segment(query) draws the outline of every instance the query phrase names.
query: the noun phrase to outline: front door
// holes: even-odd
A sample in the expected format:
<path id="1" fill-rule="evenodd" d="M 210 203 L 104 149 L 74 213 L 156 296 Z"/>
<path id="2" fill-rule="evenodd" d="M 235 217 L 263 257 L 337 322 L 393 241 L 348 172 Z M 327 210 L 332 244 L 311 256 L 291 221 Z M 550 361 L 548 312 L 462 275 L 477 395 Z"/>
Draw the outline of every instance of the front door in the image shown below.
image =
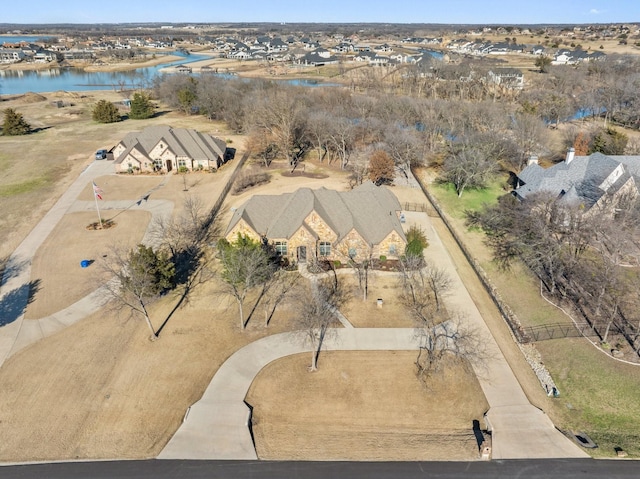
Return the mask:
<path id="1" fill-rule="evenodd" d="M 170 160 L 166 160 L 166 162 L 167 172 L 173 171 L 172 170 L 172 161 Z"/>
<path id="2" fill-rule="evenodd" d="M 299 246 L 297 249 L 298 262 L 301 263 L 306 263 L 307 255 L 307 253 L 306 246 Z"/>

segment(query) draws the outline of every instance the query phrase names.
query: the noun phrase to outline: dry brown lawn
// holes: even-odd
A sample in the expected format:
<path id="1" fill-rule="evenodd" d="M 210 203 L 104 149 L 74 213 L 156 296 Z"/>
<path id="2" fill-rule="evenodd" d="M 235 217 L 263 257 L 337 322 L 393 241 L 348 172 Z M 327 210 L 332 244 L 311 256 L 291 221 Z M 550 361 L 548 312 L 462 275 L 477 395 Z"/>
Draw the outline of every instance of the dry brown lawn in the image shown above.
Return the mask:
<path id="1" fill-rule="evenodd" d="M 357 288 L 357 282 L 350 270 L 341 270 L 340 281 L 347 281 L 352 286 L 353 296 L 343 312 L 351 324 L 356 327 L 367 328 L 411 328 L 415 326 L 398 298 L 399 292 L 398 278 L 395 274 L 387 272 L 370 272 L 368 295 L 366 302 L 361 290 Z M 382 307 L 377 306 L 377 298 L 383 299 Z"/>
<path id="2" fill-rule="evenodd" d="M 247 402 L 253 406 L 253 428 L 258 455 L 261 459 L 284 460 L 473 460 L 478 459 L 478 445 L 472 430 L 474 419 L 483 425 L 482 417 L 488 406 L 477 380 L 459 367 L 448 367 L 442 376 L 433 377 L 426 389 L 415 375 L 415 352 L 326 352 L 321 355 L 318 372 L 310 373 L 307 369 L 310 359 L 308 354 L 292 356 L 271 363 L 260 372 L 247 395 Z"/>
<path id="3" fill-rule="evenodd" d="M 121 317 L 107 308 L 31 346 L 10 358 L 0 370 L 0 460 L 13 461 L 89 458 L 135 458 L 156 456 L 177 428 L 188 406 L 198 400 L 218 367 L 238 348 L 263 336 L 292 329 L 291 308 L 280 308 L 268 329 L 263 326 L 258 312 L 246 331 L 240 332 L 235 304 L 220 294 L 216 280 L 201 286 L 186 304 L 172 315 L 158 342 L 148 342 L 149 333 L 141 319 Z M 487 406 L 482 395 L 473 393 L 452 419 L 424 419 L 422 410 L 449 410 L 451 401 L 478 389 L 474 379 L 461 376 L 453 369 L 428 391 L 423 390 L 413 375 L 412 358 L 397 354 L 353 353 L 347 362 L 336 360 L 338 369 L 330 368 L 331 358 L 339 358 L 338 353 L 322 354 L 321 372 L 312 378 L 367 378 L 357 389 L 355 379 L 343 396 L 343 407 L 331 402 L 314 404 L 317 420 L 327 426 L 317 433 L 331 440 L 334 453 L 327 449 L 326 458 L 339 451 L 353 450 L 354 457 L 383 459 L 420 458 L 476 458 L 477 446 L 471 432 L 471 420 L 480 418 Z M 84 230 L 86 224 L 95 220 L 93 212 L 67 214 L 41 248 L 33 264 L 33 278 L 41 280 L 40 288 L 27 313 L 30 318 L 43 316 L 72 303 L 91 290 L 89 277 L 94 266 L 81 270 L 79 260 L 98 258 L 110 242 L 141 237 L 149 220 L 147 212 L 116 212 L 116 228 L 100 232 Z M 3 222 L 25 234 L 83 167 L 97 146 L 110 145 L 129 130 L 160 122 L 126 122 L 114 125 L 91 125 L 84 120 L 74 123 L 75 135 L 85 152 L 68 155 L 82 147 L 50 135 L 55 154 L 49 165 L 67 165 L 62 174 L 28 191 L 1 198 L 22 212 L 24 220 L 2 218 Z M 356 296 L 345 311 L 357 327 L 411 326 L 394 300 L 394 280 L 382 275 L 372 282 L 370 298 L 366 305 Z M 229 198 L 228 207 L 236 206 L 254 194 L 276 194 L 302 187 L 347 189 L 346 174 L 328 165 L 309 162 L 304 168 L 329 178 L 283 177 L 288 168 L 276 162 L 271 168 L 272 182 Z M 314 402 L 291 393 L 289 399 L 271 419 L 261 419 L 269 438 L 268 448 L 274 456 L 287 457 L 295 447 L 282 431 L 292 430 L 292 423 L 280 422 L 278 414 L 308 418 L 307 406 Z M 106 177 L 95 179 L 105 192 L 105 200 L 135 200 L 164 180 L 158 176 Z M 45 139 L 36 135 L 11 141 L 4 158 L 12 180 L 0 179 L 0 187 L 28 182 L 29 174 L 14 166 L 19 148 L 35 140 L 35 150 L 44 149 Z M 189 194 L 202 196 L 206 205 L 213 204 L 230 169 L 215 175 L 187 174 Z M 154 191 L 151 199 L 167 199 L 176 203 L 176 215 L 184 196 L 182 175 L 173 175 L 164 187 Z M 211 131 L 211 123 L 170 113 L 163 116 L 161 122 Z M 151 313 L 157 328 L 178 301 L 170 295 L 154 306 Z M 360 403 L 375 406 L 383 395 L 386 403 L 378 412 L 370 407 L 364 419 L 357 403 L 350 402 L 358 389 Z M 285 377 L 278 370 L 261 374 L 261 384 L 276 384 Z M 291 374 L 309 377 L 294 361 L 307 362 L 306 358 L 274 363 L 290 366 Z M 264 404 L 280 404 L 280 387 L 264 393 Z M 298 458 L 319 458 L 301 445 Z M 39 163 L 28 157 L 23 166 L 37 172 Z M 88 185 L 78 199 L 91 200 L 91 191 Z M 374 303 L 378 296 L 386 300 L 381 310 Z M 369 444 L 359 450 L 352 447 L 355 441 Z M 406 190 L 403 194 L 416 198 L 416 190 Z M 242 138 L 231 137 L 234 145 L 242 145 Z M 35 201 L 45 193 L 50 196 L 49 201 Z M 26 217 L 27 206 L 34 208 L 32 217 Z M 3 251 L 11 252 L 10 244 L 3 242 Z M 99 131 L 112 135 L 106 141 Z"/>
<path id="4" fill-rule="evenodd" d="M 126 240 L 129 248 L 139 243 L 149 222 L 150 214 L 143 211 L 130 211 L 121 213 L 115 221 L 116 227 L 102 230 L 89 230 L 85 227 L 98 219 L 95 212 L 74 213 L 65 215 L 52 232 L 42 247 L 38 249 L 32 264 L 31 280 L 38 282 L 36 291 L 32 291 L 33 300 L 28 306 L 24 317 L 28 319 L 37 319 L 45 317 L 69 306 L 96 289 L 102 276 L 99 272 L 101 260 L 112 252 L 110 248 Z M 80 268 L 80 262 L 85 259 L 96 262 L 85 268 Z M 103 218 L 110 216 L 103 213 Z"/>
<path id="5" fill-rule="evenodd" d="M 167 324 L 158 341 L 148 341 L 150 334 L 140 317 L 119 316 L 107 310 L 103 310 L 50 337 L 32 345 L 9 359 L 0 369 L 0 461 L 28 461 L 88 458 L 140 458 L 156 456 L 178 427 L 188 407 L 200 398 L 218 367 L 237 349 L 268 334 L 286 331 L 291 328 L 287 308 L 280 308 L 267 330 L 260 321 L 251 322 L 244 333 L 239 330 L 235 305 L 217 296 L 215 281 L 199 290 L 187 307 L 178 310 Z M 177 301 L 169 296 L 151 309 L 156 329 Z"/>
<path id="6" fill-rule="evenodd" d="M 25 317 L 29 319 L 42 318 L 69 306 L 97 288 L 99 280 L 100 261 L 115 247 L 131 247 L 140 242 L 150 224 L 151 216 L 149 212 L 102 209 L 101 214 L 103 219 L 112 219 L 116 224 L 115 228 L 95 231 L 86 229 L 87 225 L 98 220 L 96 211 L 66 214 L 35 255 L 32 267 L 32 280 L 39 282 L 37 291 L 27 309 Z M 153 190 L 149 198 L 153 200 L 168 200 L 174 203 L 173 215 L 179 215 L 183 210 L 184 201 L 187 196 L 200 198 L 205 212 L 212 207 L 223 188 L 227 177 L 234 165 L 230 163 L 214 174 L 197 172 L 169 177 L 158 175 L 113 175 L 96 178 L 96 183 L 102 188 L 104 201 L 129 200 L 132 206 L 140 198 Z M 93 201 L 93 191 L 89 182 L 77 199 L 83 201 Z M 83 259 L 93 260 L 97 263 L 83 269 L 79 267 L 79 262 Z M 103 201 L 99 201 L 99 206 L 104 206 Z"/>

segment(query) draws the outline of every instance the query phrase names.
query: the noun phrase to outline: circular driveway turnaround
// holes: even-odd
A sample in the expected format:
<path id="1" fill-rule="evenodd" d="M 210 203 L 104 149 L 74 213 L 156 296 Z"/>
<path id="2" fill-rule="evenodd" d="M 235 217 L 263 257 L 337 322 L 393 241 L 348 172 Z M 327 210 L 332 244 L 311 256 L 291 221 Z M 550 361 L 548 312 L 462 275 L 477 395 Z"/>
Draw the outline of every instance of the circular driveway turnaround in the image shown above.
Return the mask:
<path id="1" fill-rule="evenodd" d="M 480 334 L 490 356 L 480 368 L 475 371 L 490 407 L 487 417 L 492 433 L 492 458 L 497 459 L 565 458 L 589 458 L 587 454 L 558 430 L 544 412 L 531 405 L 464 285 L 449 255 L 425 213 L 406 212 L 407 225 L 416 224 L 427 234 L 429 260 L 436 266 L 447 271 L 453 283 L 445 302 L 463 314 L 468 326 Z M 292 334 L 278 334 L 261 339 L 242 348 L 232 355 L 217 372 L 200 400 L 187 411 L 183 423 L 157 458 L 164 459 L 184 458 L 191 459 L 257 459 L 250 431 L 250 411 L 244 400 L 253 380 L 260 370 L 272 361 L 290 355 L 309 351 L 300 338 L 296 340 Z M 418 345 L 414 329 L 346 328 L 337 330 L 336 339 L 324 341 L 325 350 L 415 350 Z"/>
<path id="2" fill-rule="evenodd" d="M 24 320 L 24 312 L 28 303 L 31 277 L 31 263 L 36 252 L 66 213 L 80 211 L 92 211 L 96 204 L 92 201 L 77 201 L 76 198 L 93 178 L 113 174 L 113 162 L 100 161 L 89 164 L 42 219 L 19 245 L 8 260 L 0 287 L 0 366 L 10 356 L 27 346 L 68 326 L 93 313 L 103 306 L 106 300 L 102 289 L 98 289 L 70 306 L 47 317 L 36 320 Z M 101 210 L 115 209 L 120 210 L 143 210 L 151 212 L 152 216 L 170 214 L 173 209 L 173 202 L 166 200 L 133 201 L 101 201 L 100 206 Z M 149 229 L 142 241 L 149 242 Z M 154 190 L 163 185 L 167 180 L 167 175 Z"/>

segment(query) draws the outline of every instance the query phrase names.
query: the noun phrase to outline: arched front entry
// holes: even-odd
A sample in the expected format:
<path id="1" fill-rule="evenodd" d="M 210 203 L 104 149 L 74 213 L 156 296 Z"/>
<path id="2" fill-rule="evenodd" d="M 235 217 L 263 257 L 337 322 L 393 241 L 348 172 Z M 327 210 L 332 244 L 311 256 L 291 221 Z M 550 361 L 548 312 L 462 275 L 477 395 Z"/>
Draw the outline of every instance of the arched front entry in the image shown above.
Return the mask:
<path id="1" fill-rule="evenodd" d="M 306 263 L 307 255 L 307 251 L 306 246 L 299 246 L 297 249 L 297 253 L 298 263 Z"/>
<path id="2" fill-rule="evenodd" d="M 166 164 L 167 172 L 173 171 L 172 170 L 172 161 L 170 160 L 166 160 Z"/>

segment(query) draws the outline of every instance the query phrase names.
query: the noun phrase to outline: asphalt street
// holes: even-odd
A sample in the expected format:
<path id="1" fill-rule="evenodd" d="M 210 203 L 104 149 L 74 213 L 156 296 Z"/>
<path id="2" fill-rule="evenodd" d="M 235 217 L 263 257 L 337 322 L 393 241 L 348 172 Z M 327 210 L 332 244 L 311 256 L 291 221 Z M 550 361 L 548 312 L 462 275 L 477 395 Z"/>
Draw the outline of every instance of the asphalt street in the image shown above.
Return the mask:
<path id="1" fill-rule="evenodd" d="M 571 479 L 638 478 L 640 462 L 625 460 L 561 459 L 548 460 L 510 460 L 483 462 L 296 462 L 254 461 L 207 461 L 159 460 L 102 462 L 59 463 L 0 467 L 0 478 L 5 479 L 45 478 L 50 479 L 89 478 L 95 479 L 110 478 L 130 479 L 199 478 L 218 479 L 324 479 L 343 478 L 366 479 L 422 479 L 429 478 L 448 479 L 459 478 L 490 479 L 509 479 L 521 477 L 529 479 L 556 478 Z"/>

